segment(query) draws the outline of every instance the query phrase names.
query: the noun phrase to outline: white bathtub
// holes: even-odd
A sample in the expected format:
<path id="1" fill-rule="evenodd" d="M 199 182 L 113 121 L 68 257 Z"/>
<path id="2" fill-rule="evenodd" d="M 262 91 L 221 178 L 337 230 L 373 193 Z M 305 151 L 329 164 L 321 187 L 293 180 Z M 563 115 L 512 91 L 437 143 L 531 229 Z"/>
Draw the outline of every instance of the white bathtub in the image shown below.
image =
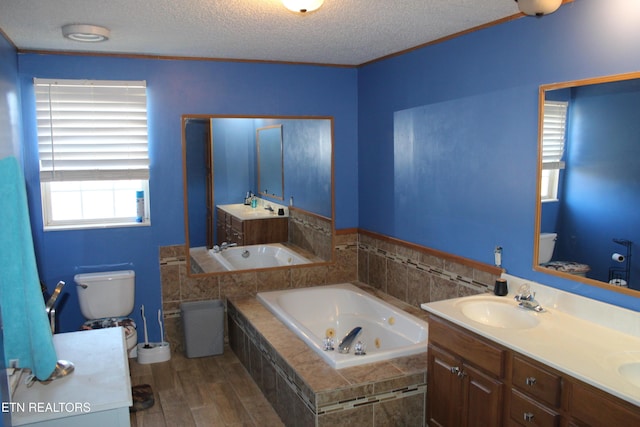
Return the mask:
<path id="1" fill-rule="evenodd" d="M 219 252 L 209 251 L 212 257 L 225 267 L 228 271 L 273 267 L 294 265 L 310 263 L 311 261 L 303 257 L 281 244 L 277 243 L 273 244 L 240 246 L 230 247 Z"/>
<path id="2" fill-rule="evenodd" d="M 350 284 L 335 285 L 289 290 L 257 293 L 258 300 L 323 358 L 328 364 L 337 369 L 385 360 L 398 357 L 427 352 L 428 324 L 423 321 L 373 296 Z M 357 326 L 362 327 L 362 331 L 356 340 L 366 344 L 366 355 L 354 355 L 353 346 L 350 353 L 342 354 L 337 351 L 338 342 L 350 331 Z M 335 331 L 335 351 L 323 351 L 323 340 L 331 330 Z"/>

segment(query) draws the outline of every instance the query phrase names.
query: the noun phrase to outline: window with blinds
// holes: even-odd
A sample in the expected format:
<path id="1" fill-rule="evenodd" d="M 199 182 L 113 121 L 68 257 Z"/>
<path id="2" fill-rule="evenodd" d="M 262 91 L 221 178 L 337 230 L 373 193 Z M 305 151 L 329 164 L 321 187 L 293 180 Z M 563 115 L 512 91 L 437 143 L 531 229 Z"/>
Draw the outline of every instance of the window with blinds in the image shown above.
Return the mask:
<path id="1" fill-rule="evenodd" d="M 34 79 L 40 172 L 42 192 L 44 226 L 48 228 L 71 228 L 92 226 L 119 225 L 131 223 L 148 223 L 148 191 L 149 167 L 147 118 L 146 81 L 114 81 Z M 138 191 L 143 191 L 146 210 L 141 219 L 137 201 Z"/>
<path id="2" fill-rule="evenodd" d="M 545 101 L 544 106 L 542 137 L 542 162 L 541 185 L 541 201 L 557 200 L 560 172 L 565 166 L 563 159 L 565 147 L 566 133 L 566 123 L 568 103 L 563 101 Z"/>

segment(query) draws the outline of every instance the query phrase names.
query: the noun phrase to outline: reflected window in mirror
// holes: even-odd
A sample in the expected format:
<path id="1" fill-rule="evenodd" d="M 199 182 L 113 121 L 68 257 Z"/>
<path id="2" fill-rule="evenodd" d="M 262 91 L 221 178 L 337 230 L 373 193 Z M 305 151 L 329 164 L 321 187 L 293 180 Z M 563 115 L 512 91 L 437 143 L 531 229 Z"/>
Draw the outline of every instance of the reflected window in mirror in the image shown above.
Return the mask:
<path id="1" fill-rule="evenodd" d="M 534 244 L 534 270 L 636 296 L 640 286 L 640 258 L 628 256 L 616 257 L 615 254 L 631 255 L 640 239 L 640 218 L 633 207 L 640 205 L 640 123 L 637 119 L 637 113 L 640 109 L 640 72 L 540 86 L 539 111 L 539 127 L 538 198 Z M 565 134 L 564 149 L 560 150 L 560 141 L 550 145 L 556 153 L 548 154 L 545 146 L 553 128 L 561 118 L 550 119 L 551 105 L 566 103 L 565 131 L 553 129 L 558 140 Z M 554 199 L 551 172 L 558 174 L 558 190 Z"/>
<path id="2" fill-rule="evenodd" d="M 566 129 L 566 122 L 568 102 L 564 101 L 559 101 L 545 100 L 544 107 L 542 145 L 542 167 L 540 188 L 541 192 L 540 196 L 542 201 L 557 200 L 560 177 L 560 171 L 566 166 L 563 160 L 564 156 Z"/>

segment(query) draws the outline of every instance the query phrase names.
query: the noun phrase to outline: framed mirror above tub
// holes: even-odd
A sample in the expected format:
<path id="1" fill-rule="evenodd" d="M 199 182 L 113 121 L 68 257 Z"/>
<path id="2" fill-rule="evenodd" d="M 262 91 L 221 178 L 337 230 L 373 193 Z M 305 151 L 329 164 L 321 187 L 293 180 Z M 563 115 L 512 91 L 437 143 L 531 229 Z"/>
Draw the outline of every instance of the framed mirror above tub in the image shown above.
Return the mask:
<path id="1" fill-rule="evenodd" d="M 334 235 L 333 118 L 322 116 L 259 116 L 183 115 L 182 129 L 185 243 L 188 249 L 187 268 L 189 275 L 223 274 L 257 269 L 288 268 L 333 262 Z"/>
<path id="2" fill-rule="evenodd" d="M 534 270 L 635 296 L 640 296 L 640 258 L 635 253 L 640 241 L 640 216 L 637 211 L 640 201 L 640 121 L 637 116 L 640 109 L 640 72 L 544 85 L 539 89 L 539 127 L 538 196 L 534 241 Z"/>
<path id="3" fill-rule="evenodd" d="M 284 200 L 284 175 L 282 125 L 275 125 L 258 128 L 256 132 L 257 170 L 257 184 L 258 194 L 264 196 L 280 200 Z"/>

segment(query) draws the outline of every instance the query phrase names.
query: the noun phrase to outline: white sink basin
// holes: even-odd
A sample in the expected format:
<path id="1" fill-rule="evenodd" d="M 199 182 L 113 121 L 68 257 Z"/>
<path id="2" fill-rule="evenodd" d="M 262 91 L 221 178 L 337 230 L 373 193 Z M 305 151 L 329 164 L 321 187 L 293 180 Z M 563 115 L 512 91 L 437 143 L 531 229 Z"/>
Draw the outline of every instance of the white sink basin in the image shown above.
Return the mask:
<path id="1" fill-rule="evenodd" d="M 491 299 L 476 299 L 463 301 L 458 305 L 463 315 L 469 319 L 488 326 L 507 329 L 526 329 L 534 327 L 538 325 L 539 321 L 536 313 L 524 310 L 513 304 L 509 304 L 510 300 L 504 302 Z"/>
<path id="2" fill-rule="evenodd" d="M 260 219 L 265 218 L 278 217 L 277 212 L 277 207 L 272 211 L 267 210 L 262 206 L 255 208 L 241 204 L 233 204 L 229 205 L 218 205 L 218 207 L 235 216 L 243 220 L 250 219 Z"/>
<path id="3" fill-rule="evenodd" d="M 621 365 L 618 369 L 618 371 L 623 378 L 630 383 L 637 387 L 640 387 L 640 362 L 632 362 Z"/>

